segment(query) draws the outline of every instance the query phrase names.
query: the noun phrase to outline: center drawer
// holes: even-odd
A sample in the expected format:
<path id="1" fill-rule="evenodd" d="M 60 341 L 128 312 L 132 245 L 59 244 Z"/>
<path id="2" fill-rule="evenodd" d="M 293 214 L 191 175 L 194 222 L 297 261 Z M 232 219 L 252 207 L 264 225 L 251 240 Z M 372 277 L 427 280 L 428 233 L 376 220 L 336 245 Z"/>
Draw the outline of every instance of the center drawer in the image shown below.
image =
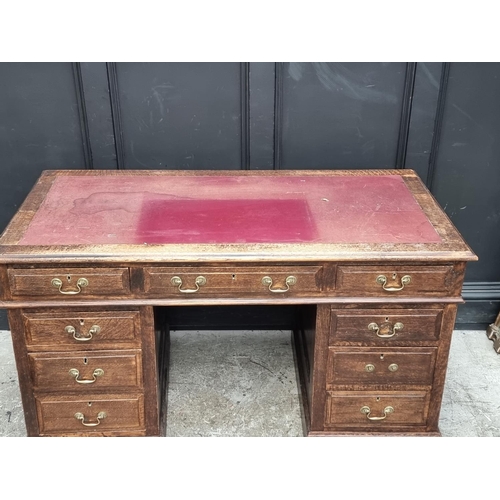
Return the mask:
<path id="1" fill-rule="evenodd" d="M 148 267 L 144 268 L 143 290 L 148 296 L 175 297 L 222 296 L 241 297 L 250 295 L 271 296 L 299 296 L 304 294 L 319 293 L 322 289 L 322 266 L 265 266 L 257 267 L 232 268 L 226 267 L 201 268 L 187 267 Z"/>
<path id="2" fill-rule="evenodd" d="M 334 348 L 330 347 L 328 355 L 327 376 L 327 386 L 341 385 L 431 385 L 433 377 L 437 348 L 394 348 L 390 349 L 376 348 L 344 348 L 340 347 Z"/>
<path id="3" fill-rule="evenodd" d="M 78 391 L 102 389 L 136 389 L 142 387 L 142 367 L 140 351 L 90 351 L 74 352 L 70 354 L 58 353 L 28 353 L 34 389 L 41 391 L 56 391 L 65 390 Z"/>

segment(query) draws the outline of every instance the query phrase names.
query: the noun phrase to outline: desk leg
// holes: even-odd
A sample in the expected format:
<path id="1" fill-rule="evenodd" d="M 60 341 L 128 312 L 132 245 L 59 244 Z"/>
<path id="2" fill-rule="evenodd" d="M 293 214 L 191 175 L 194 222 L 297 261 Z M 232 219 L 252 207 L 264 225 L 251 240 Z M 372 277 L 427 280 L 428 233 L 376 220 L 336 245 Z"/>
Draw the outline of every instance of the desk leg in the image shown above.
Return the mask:
<path id="1" fill-rule="evenodd" d="M 143 374 L 144 384 L 145 424 L 147 436 L 161 436 L 163 430 L 160 424 L 160 412 L 162 407 L 163 399 L 166 398 L 166 388 L 163 375 L 163 366 L 164 358 L 162 350 L 165 346 L 164 332 L 162 324 L 155 316 L 153 306 L 141 307 Z M 168 353 L 168 342 L 167 344 L 167 355 Z M 167 360 L 167 370 L 168 368 L 168 358 Z"/>
<path id="2" fill-rule="evenodd" d="M 158 398 L 157 396 L 159 414 L 158 418 L 159 422 L 159 435 L 166 438 L 167 420 L 168 382 L 169 374 L 170 335 L 170 329 L 164 313 L 162 313 L 158 308 L 155 312 L 155 323 L 157 376 Z"/>

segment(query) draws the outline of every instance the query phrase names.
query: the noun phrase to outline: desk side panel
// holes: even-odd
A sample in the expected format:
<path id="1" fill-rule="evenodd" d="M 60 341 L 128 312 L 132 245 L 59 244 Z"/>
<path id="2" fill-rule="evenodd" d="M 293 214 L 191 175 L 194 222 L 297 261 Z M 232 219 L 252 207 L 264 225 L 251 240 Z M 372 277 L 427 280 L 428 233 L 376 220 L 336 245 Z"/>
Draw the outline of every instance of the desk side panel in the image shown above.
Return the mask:
<path id="1" fill-rule="evenodd" d="M 158 383 L 159 377 L 157 365 L 156 338 L 154 314 L 153 306 L 141 307 L 142 343 L 143 375 L 144 387 L 145 421 L 146 435 L 151 436 L 159 436 L 160 432 Z"/>
<path id="2" fill-rule="evenodd" d="M 324 431 L 324 421 L 326 397 L 326 375 L 328 352 L 328 342 L 330 330 L 331 315 L 330 312 L 331 306 L 328 304 L 321 304 L 317 306 L 314 354 L 314 363 L 312 383 L 311 425 L 309 431 Z"/>
<path id="3" fill-rule="evenodd" d="M 27 433 L 28 436 L 38 436 L 40 432 L 38 422 L 36 405 L 31 378 L 29 361 L 25 338 L 24 327 L 21 310 L 8 310 L 8 317 L 12 338 L 14 354 L 15 358 L 23 407 Z"/>

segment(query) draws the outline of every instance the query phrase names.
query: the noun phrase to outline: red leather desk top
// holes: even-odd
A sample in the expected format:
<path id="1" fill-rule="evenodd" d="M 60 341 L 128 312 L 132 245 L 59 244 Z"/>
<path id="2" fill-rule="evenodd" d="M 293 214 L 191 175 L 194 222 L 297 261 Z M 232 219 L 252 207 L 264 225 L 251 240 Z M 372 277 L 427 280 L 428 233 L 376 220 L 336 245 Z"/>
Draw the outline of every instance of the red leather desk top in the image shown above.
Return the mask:
<path id="1" fill-rule="evenodd" d="M 27 245 L 214 243 L 440 243 L 441 239 L 400 177 L 391 175 L 375 176 L 284 176 L 280 177 L 238 176 L 166 176 L 157 177 L 137 175 L 103 176 L 68 176 L 57 177 L 19 244 Z"/>

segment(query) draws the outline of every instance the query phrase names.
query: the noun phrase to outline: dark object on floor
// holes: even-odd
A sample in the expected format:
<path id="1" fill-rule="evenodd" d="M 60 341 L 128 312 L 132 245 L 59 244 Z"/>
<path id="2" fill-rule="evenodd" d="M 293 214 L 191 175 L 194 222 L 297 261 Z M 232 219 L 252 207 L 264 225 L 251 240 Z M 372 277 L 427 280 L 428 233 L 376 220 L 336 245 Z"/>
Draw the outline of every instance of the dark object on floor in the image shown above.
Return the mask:
<path id="1" fill-rule="evenodd" d="M 487 329 L 487 335 L 489 339 L 493 341 L 493 348 L 497 354 L 500 354 L 500 313 L 499 313 L 494 323 L 490 324 Z"/>

